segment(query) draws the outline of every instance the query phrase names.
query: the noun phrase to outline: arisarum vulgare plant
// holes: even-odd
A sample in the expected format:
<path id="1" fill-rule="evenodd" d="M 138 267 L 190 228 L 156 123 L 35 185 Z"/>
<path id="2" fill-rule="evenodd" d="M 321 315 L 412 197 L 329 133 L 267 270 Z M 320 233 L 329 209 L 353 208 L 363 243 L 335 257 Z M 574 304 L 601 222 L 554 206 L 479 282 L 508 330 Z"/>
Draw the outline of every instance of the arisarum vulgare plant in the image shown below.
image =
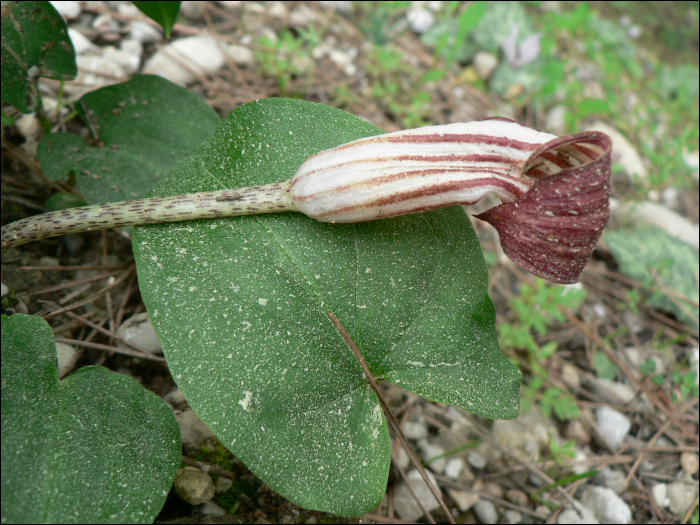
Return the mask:
<path id="1" fill-rule="evenodd" d="M 605 134 L 592 131 L 561 137 L 529 128 L 505 118 L 492 118 L 479 121 L 427 127 L 359 139 L 316 154 L 303 163 L 293 177 L 287 181 L 258 186 L 112 203 L 64 210 L 28 218 L 2 228 L 2 249 L 40 239 L 70 233 L 123 226 L 284 212 L 299 212 L 325 223 L 355 223 L 436 209 L 456 204 L 471 205 L 492 191 L 505 203 L 476 216 L 493 225 L 499 232 L 504 251 L 513 261 L 534 274 L 558 283 L 574 283 L 588 260 L 608 220 L 609 213 L 611 141 Z"/>

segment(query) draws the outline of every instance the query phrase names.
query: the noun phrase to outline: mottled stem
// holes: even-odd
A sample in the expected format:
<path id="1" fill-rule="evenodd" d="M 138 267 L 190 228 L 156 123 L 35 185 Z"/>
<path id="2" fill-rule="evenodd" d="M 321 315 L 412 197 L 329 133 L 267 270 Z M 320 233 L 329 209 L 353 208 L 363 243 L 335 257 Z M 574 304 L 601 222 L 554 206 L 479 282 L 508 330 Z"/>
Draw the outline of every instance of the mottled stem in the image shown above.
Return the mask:
<path id="1" fill-rule="evenodd" d="M 73 233 L 117 227 L 182 221 L 279 212 L 296 211 L 289 194 L 289 181 L 238 189 L 214 191 L 127 201 L 67 209 L 30 217 L 2 227 L 1 250 L 41 239 Z"/>

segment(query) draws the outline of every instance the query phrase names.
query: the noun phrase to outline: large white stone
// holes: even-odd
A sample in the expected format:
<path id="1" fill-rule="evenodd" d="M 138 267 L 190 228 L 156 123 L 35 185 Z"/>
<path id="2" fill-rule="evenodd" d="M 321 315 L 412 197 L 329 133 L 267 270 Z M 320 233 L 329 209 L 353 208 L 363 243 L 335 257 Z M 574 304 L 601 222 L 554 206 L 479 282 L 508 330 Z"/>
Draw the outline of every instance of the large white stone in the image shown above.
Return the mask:
<path id="1" fill-rule="evenodd" d="M 589 486 L 584 489 L 581 499 L 582 503 L 591 509 L 596 517 L 601 523 L 616 524 L 626 524 L 630 522 L 632 515 L 630 507 L 611 489 L 593 486 Z"/>
<path id="2" fill-rule="evenodd" d="M 668 485 L 667 493 L 669 501 L 669 510 L 674 514 L 678 516 L 684 515 L 690 508 L 696 500 L 698 496 L 698 485 L 697 481 L 691 480 L 686 481 L 677 481 Z"/>
<path id="3" fill-rule="evenodd" d="M 464 462 L 460 457 L 456 457 L 448 460 L 444 468 L 444 474 L 448 477 L 452 479 L 459 479 L 460 476 L 465 466 Z"/>
<path id="4" fill-rule="evenodd" d="M 622 444 L 624 438 L 628 433 L 631 427 L 631 422 L 626 416 L 618 411 L 606 406 L 596 409 L 596 422 L 603 436 L 614 449 L 618 450 Z"/>
<path id="5" fill-rule="evenodd" d="M 231 44 L 224 48 L 225 52 L 232 61 L 237 65 L 243 67 L 249 67 L 254 65 L 256 61 L 254 53 L 247 47 L 235 44 Z"/>
<path id="6" fill-rule="evenodd" d="M 135 74 L 139 69 L 141 61 L 140 56 L 124 50 L 122 49 L 118 49 L 112 46 L 105 46 L 102 51 L 102 55 L 104 59 L 113 61 L 120 65 L 126 74 L 130 76 Z"/>
<path id="7" fill-rule="evenodd" d="M 196 468 L 189 466 L 178 470 L 173 483 L 178 496 L 185 501 L 193 505 L 200 505 L 212 499 L 215 494 L 215 487 L 209 475 Z"/>
<path id="8" fill-rule="evenodd" d="M 156 42 L 160 41 L 163 37 L 162 31 L 159 27 L 146 22 L 138 20 L 131 21 L 129 37 L 132 39 L 141 42 L 142 44 Z"/>
<path id="9" fill-rule="evenodd" d="M 700 230 L 698 224 L 692 223 L 684 217 L 660 204 L 648 201 L 642 202 L 631 202 L 621 203 L 615 199 L 611 199 L 611 216 L 616 221 L 622 223 L 630 221 L 637 224 L 656 225 L 671 235 L 691 245 L 698 251 Z"/>
<path id="10" fill-rule="evenodd" d="M 453 489 L 448 489 L 448 493 L 455 502 L 461 512 L 465 512 L 468 510 L 480 500 L 480 496 L 477 492 L 465 491 L 461 491 Z"/>
<path id="11" fill-rule="evenodd" d="M 651 488 L 651 493 L 654 500 L 657 505 L 660 509 L 666 508 L 670 502 L 667 496 L 667 492 L 668 486 L 663 483 L 658 483 Z"/>
<path id="12" fill-rule="evenodd" d="M 578 511 L 571 507 L 567 507 L 557 516 L 557 525 L 581 525 L 598 524 L 599 522 L 596 518 L 592 510 L 585 506 L 578 504 Z"/>
<path id="13" fill-rule="evenodd" d="M 143 74 L 154 74 L 159 75 L 173 82 L 184 86 L 195 81 L 198 75 L 215 72 L 225 64 L 224 54 L 215 40 L 206 36 L 193 36 L 177 40 L 161 49 L 149 59 L 143 70 Z"/>
<path id="14" fill-rule="evenodd" d="M 481 500 L 474 505 L 474 511 L 481 524 L 494 524 L 498 523 L 498 513 L 494 505 L 491 501 L 487 500 Z"/>
<path id="15" fill-rule="evenodd" d="M 407 19 L 412 31 L 419 34 L 426 32 L 435 22 L 435 17 L 431 12 L 421 7 L 417 7 L 410 10 L 407 15 Z"/>
<path id="16" fill-rule="evenodd" d="M 199 452 L 203 446 L 214 448 L 217 440 L 214 434 L 202 419 L 191 409 L 175 412 L 175 417 L 180 427 L 181 438 L 185 452 L 189 454 Z"/>
<path id="17" fill-rule="evenodd" d="M 163 351 L 159 339 L 151 322 L 148 312 L 142 312 L 124 321 L 115 334 L 122 339 L 136 345 L 153 354 L 162 355 Z M 117 346 L 126 349 L 132 348 L 117 340 Z"/>
<path id="18" fill-rule="evenodd" d="M 474 55 L 473 64 L 475 69 L 480 78 L 486 80 L 491 77 L 498 65 L 498 58 L 494 55 L 485 51 L 479 51 Z"/>
<path id="19" fill-rule="evenodd" d="M 426 442 L 421 444 L 420 448 L 422 459 L 425 461 L 437 456 L 442 456 L 446 450 L 438 445 Z M 447 461 L 447 459 L 443 456 L 431 462 L 427 465 L 432 471 L 438 474 L 442 474 L 445 468 Z"/>
<path id="20" fill-rule="evenodd" d="M 75 81 L 66 82 L 64 86 L 64 90 L 67 95 L 74 97 L 78 97 L 88 92 L 104 86 L 115 84 L 129 79 L 123 68 L 117 63 L 110 59 L 107 59 L 101 56 L 101 50 L 97 50 L 99 55 L 92 54 L 78 55 L 76 58 L 78 69 L 78 74 Z"/>
<path id="21" fill-rule="evenodd" d="M 423 513 L 405 482 L 402 481 L 396 489 L 394 503 L 396 511 L 401 519 L 411 522 L 414 522 L 423 515 Z M 431 511 L 439 508 L 439 504 L 418 471 L 415 469 L 407 473 L 407 477 L 418 497 L 427 510 Z M 438 485 L 433 475 L 430 471 L 426 471 L 427 476 L 433 485 L 439 490 Z"/>
<path id="22" fill-rule="evenodd" d="M 613 144 L 612 157 L 612 161 L 623 165 L 630 176 L 638 175 L 642 180 L 648 178 L 648 172 L 639 154 L 636 149 L 629 140 L 616 129 L 601 121 L 596 121 L 585 130 L 593 130 L 603 132 L 611 138 Z"/>
<path id="23" fill-rule="evenodd" d="M 418 422 L 406 421 L 403 425 L 402 429 L 406 438 L 416 440 L 423 439 L 427 437 L 428 431 L 424 423 Z"/>
<path id="24" fill-rule="evenodd" d="M 68 33 L 72 43 L 75 51 L 77 55 L 81 55 L 94 50 L 98 48 L 85 36 L 77 29 L 73 28 L 69 28 Z"/>
<path id="25" fill-rule="evenodd" d="M 633 400 L 636 394 L 636 390 L 632 387 L 626 384 L 617 382 L 603 378 L 595 378 L 593 381 L 593 386 L 596 393 L 605 400 L 613 404 L 619 404 L 623 405 L 628 403 Z"/>
<path id="26" fill-rule="evenodd" d="M 58 342 L 56 343 L 57 357 L 59 372 L 59 377 L 62 377 L 66 374 L 68 365 L 70 364 L 72 360 L 75 355 L 76 351 L 72 346 L 67 344 Z"/>
<path id="27" fill-rule="evenodd" d="M 51 4 L 58 12 L 64 19 L 69 20 L 75 19 L 79 17 L 82 11 L 80 6 L 80 2 L 76 1 L 66 0 L 68 1 L 50 1 Z"/>

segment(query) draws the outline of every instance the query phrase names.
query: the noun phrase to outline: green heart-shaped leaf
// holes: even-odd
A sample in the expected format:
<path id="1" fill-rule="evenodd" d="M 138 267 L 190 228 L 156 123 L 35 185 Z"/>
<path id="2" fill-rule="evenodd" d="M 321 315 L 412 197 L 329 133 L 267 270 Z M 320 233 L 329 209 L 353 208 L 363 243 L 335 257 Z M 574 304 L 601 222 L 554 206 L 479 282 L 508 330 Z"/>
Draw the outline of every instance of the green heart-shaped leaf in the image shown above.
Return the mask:
<path id="1" fill-rule="evenodd" d="M 49 2 L 43 1 L 2 2 L 2 43 L 1 47 L 2 63 L 2 100 L 11 104 L 24 113 L 30 113 L 36 110 L 39 99 L 36 83 L 39 77 L 44 77 L 59 80 L 70 80 L 76 77 L 77 71 L 74 48 L 68 34 L 66 25 L 61 16 Z"/>
<path id="2" fill-rule="evenodd" d="M 349 515 L 359 515 L 377 507 L 385 492 L 390 456 L 388 432 L 376 395 L 367 384 L 358 362 L 325 313 L 333 312 L 354 339 L 375 376 L 441 402 L 450 403 L 490 418 L 512 418 L 518 415 L 520 373 L 500 352 L 495 331 L 495 311 L 487 292 L 487 269 L 472 225 L 461 206 L 433 212 L 357 224 L 326 224 L 292 213 L 138 227 L 133 238 L 141 289 L 174 378 L 195 410 L 230 450 L 239 456 L 251 470 L 282 495 L 304 507 Z M 378 134 L 382 131 L 347 113 L 326 106 L 293 100 L 271 99 L 247 104 L 232 111 L 198 152 L 174 169 L 154 193 L 162 195 L 230 188 L 274 182 L 291 177 L 304 160 L 315 153 L 361 137 Z"/>
<path id="3" fill-rule="evenodd" d="M 132 379 L 100 367 L 84 367 L 59 382 L 55 341 L 50 325 L 40 317 L 17 314 L 10 317 L 2 316 L 2 523 L 151 523 L 164 503 L 181 459 L 181 445 L 178 425 L 167 404 Z"/>
<path id="4" fill-rule="evenodd" d="M 220 120 L 212 108 L 198 96 L 186 89 L 158 76 L 142 75 L 127 82 L 101 88 L 84 95 L 77 106 L 100 140 L 89 143 L 72 133 L 56 133 L 46 136 L 39 145 L 38 157 L 46 174 L 53 180 L 60 180 L 73 171 L 87 203 L 94 204 L 144 198 L 172 168 L 177 162 L 191 154 L 213 132 Z"/>

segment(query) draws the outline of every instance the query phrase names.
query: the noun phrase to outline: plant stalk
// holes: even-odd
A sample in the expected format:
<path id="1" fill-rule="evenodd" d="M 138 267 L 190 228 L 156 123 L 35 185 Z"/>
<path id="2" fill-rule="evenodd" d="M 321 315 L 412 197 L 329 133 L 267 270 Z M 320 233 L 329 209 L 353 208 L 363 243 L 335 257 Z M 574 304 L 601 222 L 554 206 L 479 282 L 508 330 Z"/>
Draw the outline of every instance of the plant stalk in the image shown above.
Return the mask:
<path id="1" fill-rule="evenodd" d="M 2 227 L 1 250 L 37 240 L 79 232 L 148 224 L 281 212 L 296 211 L 289 193 L 289 180 L 270 184 L 230 190 L 223 190 L 127 201 L 67 209 L 29 217 Z"/>
<path id="2" fill-rule="evenodd" d="M 204 219 L 241 215 L 295 211 L 322 222 L 335 223 L 355 223 L 438 209 L 446 206 L 474 204 L 491 191 L 496 193 L 504 203 L 476 216 L 496 227 L 505 254 L 523 268 L 538 276 L 562 284 L 576 283 L 609 219 L 609 207 L 612 142 L 604 133 L 589 131 L 561 137 L 529 128 L 507 119 L 492 118 L 486 120 L 427 127 L 362 138 L 318 153 L 307 159 L 289 181 L 246 188 L 122 202 L 66 210 L 23 220 L 3 227 L 1 249 L 56 235 L 122 226 Z"/>

